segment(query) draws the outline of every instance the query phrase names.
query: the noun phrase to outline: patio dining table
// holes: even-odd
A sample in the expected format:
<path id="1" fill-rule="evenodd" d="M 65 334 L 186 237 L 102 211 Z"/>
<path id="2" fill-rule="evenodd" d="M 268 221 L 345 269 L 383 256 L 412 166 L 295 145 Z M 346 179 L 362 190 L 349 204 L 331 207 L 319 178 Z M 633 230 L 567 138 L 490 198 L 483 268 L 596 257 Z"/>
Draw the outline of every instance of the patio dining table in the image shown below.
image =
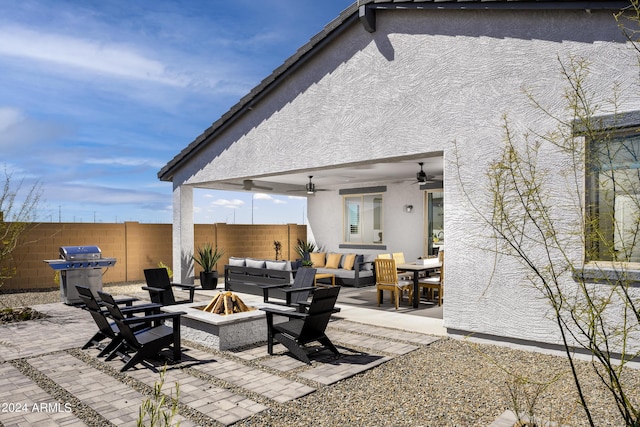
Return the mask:
<path id="1" fill-rule="evenodd" d="M 442 264 L 438 258 L 428 258 L 419 263 L 397 264 L 396 267 L 398 271 L 405 271 L 403 272 L 412 271 L 413 273 L 413 308 L 418 308 L 420 299 L 419 292 L 419 272 L 432 271 L 441 268 Z"/>

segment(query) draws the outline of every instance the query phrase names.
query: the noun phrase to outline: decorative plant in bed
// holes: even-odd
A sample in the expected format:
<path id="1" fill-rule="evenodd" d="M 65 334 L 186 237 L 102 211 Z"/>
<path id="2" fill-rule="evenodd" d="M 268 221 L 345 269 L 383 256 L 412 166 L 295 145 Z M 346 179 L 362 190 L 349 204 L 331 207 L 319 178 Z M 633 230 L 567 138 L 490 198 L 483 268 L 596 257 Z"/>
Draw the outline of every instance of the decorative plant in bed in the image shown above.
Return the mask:
<path id="1" fill-rule="evenodd" d="M 195 262 L 202 267 L 203 272 L 200 272 L 200 282 L 203 289 L 217 289 L 218 273 L 216 269 L 216 265 L 225 252 L 221 249 L 215 248 L 209 243 L 205 243 L 202 247 L 197 248 L 196 254 L 192 257 Z"/>
<path id="2" fill-rule="evenodd" d="M 41 319 L 48 317 L 47 316 L 39 312 L 28 307 L 22 307 L 14 308 L 10 307 L 0 308 L 0 324 L 10 323 L 30 320 Z"/>

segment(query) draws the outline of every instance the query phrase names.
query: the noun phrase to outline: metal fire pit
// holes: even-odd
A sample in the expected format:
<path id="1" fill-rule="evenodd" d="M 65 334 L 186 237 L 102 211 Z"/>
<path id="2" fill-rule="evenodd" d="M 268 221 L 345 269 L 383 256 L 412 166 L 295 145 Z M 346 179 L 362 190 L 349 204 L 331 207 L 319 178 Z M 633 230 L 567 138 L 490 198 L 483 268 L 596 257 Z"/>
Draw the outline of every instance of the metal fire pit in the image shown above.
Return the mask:
<path id="1" fill-rule="evenodd" d="M 116 258 L 103 258 L 99 246 L 62 246 L 59 250 L 60 259 L 50 260 L 43 260 L 53 269 L 60 272 L 60 290 L 62 303 L 73 304 L 82 303 L 75 286 L 78 285 L 89 287 L 95 293 L 102 290 L 102 268 L 107 268 L 116 264 Z"/>

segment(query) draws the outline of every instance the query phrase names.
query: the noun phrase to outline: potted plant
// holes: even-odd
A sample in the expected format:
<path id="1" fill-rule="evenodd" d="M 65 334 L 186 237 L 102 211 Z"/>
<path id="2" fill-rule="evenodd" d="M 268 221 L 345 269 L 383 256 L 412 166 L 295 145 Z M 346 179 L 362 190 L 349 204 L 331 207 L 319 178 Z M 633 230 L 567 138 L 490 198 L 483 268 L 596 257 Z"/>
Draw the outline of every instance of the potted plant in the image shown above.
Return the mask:
<path id="1" fill-rule="evenodd" d="M 276 240 L 274 240 L 275 259 L 275 260 L 279 260 L 281 256 L 281 242 Z"/>
<path id="2" fill-rule="evenodd" d="M 301 239 L 298 239 L 295 249 L 297 253 L 300 257 L 302 261 L 309 261 L 309 253 L 316 251 L 316 245 L 312 242 L 306 242 Z"/>
<path id="3" fill-rule="evenodd" d="M 217 247 L 213 248 L 211 244 L 206 243 L 201 247 L 197 248 L 196 253 L 192 258 L 197 264 L 201 266 L 203 271 L 200 274 L 200 281 L 202 289 L 217 289 L 218 273 L 216 269 L 216 264 L 222 256 L 224 252 L 222 249 L 218 249 Z"/>

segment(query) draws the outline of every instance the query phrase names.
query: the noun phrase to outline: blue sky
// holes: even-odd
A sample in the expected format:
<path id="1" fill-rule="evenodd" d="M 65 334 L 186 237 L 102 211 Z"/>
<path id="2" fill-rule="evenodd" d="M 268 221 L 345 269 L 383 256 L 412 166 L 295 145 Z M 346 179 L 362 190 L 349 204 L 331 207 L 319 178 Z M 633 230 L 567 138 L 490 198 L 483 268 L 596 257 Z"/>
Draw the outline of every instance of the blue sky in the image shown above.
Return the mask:
<path id="1" fill-rule="evenodd" d="M 130 0 L 0 0 L 0 167 L 6 167 L 16 183 L 23 179 L 25 188 L 37 181 L 43 185 L 43 197 L 38 212 L 39 221 L 171 223 L 171 184 L 157 180 L 157 171 L 328 23 L 354 1 L 350 0 L 200 0 L 196 1 Z M 303 223 L 306 199 L 220 191 L 195 191 L 195 222 L 205 222 L 256 223 Z"/>

